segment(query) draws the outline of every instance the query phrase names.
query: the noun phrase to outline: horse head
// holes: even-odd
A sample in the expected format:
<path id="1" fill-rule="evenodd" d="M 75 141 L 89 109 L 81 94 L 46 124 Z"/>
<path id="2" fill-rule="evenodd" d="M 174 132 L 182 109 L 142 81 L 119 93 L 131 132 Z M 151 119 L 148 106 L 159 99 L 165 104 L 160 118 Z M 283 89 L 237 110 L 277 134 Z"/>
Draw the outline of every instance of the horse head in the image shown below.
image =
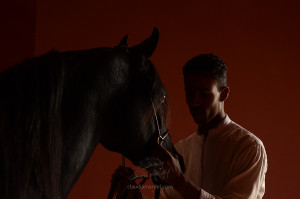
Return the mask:
<path id="1" fill-rule="evenodd" d="M 151 36 L 140 44 L 132 47 L 128 47 L 128 36 L 124 36 L 119 45 L 114 48 L 118 58 L 113 62 L 117 65 L 124 64 L 128 66 L 126 82 L 126 88 L 123 88 L 123 95 L 110 100 L 111 105 L 106 112 L 106 120 L 107 130 L 111 133 L 105 133 L 100 139 L 101 144 L 109 150 L 119 152 L 129 159 L 135 164 L 147 169 L 153 159 L 151 154 L 155 147 L 159 144 L 158 138 L 164 135 L 164 139 L 160 144 L 170 152 L 177 155 L 183 172 L 184 170 L 184 165 L 182 156 L 177 152 L 172 143 L 167 128 L 168 112 L 169 114 L 168 94 L 157 73 L 154 66 L 149 59 L 155 50 L 160 36 L 158 31 L 155 27 Z M 119 90 L 118 94 L 122 94 Z"/>

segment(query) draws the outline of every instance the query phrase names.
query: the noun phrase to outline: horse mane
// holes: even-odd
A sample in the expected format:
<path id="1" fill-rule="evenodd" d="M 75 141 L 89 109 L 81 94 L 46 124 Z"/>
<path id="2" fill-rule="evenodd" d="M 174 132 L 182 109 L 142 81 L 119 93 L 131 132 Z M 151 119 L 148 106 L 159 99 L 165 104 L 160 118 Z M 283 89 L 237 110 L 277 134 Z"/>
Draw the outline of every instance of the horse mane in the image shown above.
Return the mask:
<path id="1" fill-rule="evenodd" d="M 64 68 L 60 53 L 53 51 L 45 55 L 35 58 L 27 60 L 16 66 L 12 67 L 1 73 L 0 78 L 1 95 L 0 116 L 0 138 L 1 142 L 0 151 L 1 164 L 0 169 L 1 184 L 0 188 L 1 196 L 7 198 L 33 198 L 37 196 L 44 198 L 55 198 L 60 195 L 61 179 L 62 148 L 61 111 L 61 102 L 63 90 L 64 78 Z M 29 191 L 31 187 L 35 187 L 34 193 Z"/>

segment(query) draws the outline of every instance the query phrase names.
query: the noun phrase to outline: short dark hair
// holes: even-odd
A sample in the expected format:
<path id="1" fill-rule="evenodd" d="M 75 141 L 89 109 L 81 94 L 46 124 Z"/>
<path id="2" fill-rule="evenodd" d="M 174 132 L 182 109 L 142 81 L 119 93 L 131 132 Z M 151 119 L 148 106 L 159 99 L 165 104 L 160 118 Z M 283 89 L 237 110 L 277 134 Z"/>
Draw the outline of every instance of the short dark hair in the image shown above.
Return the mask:
<path id="1" fill-rule="evenodd" d="M 223 60 L 213 54 L 201 54 L 199 55 L 194 57 L 190 60 L 184 65 L 183 70 L 184 75 L 188 74 L 201 74 L 210 76 L 218 83 L 219 87 L 220 90 L 227 86 L 227 67 Z"/>

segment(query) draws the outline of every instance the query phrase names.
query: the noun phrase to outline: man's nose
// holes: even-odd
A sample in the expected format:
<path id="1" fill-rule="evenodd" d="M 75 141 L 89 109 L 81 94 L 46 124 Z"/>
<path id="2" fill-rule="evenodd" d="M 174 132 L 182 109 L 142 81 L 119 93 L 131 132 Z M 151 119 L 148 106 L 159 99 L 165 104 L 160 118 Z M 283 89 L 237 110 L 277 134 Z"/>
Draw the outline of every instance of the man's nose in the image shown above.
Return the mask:
<path id="1" fill-rule="evenodd" d="M 188 103 L 190 107 L 197 107 L 201 105 L 202 99 L 200 94 L 196 92 L 192 93 L 187 96 L 187 103 Z"/>

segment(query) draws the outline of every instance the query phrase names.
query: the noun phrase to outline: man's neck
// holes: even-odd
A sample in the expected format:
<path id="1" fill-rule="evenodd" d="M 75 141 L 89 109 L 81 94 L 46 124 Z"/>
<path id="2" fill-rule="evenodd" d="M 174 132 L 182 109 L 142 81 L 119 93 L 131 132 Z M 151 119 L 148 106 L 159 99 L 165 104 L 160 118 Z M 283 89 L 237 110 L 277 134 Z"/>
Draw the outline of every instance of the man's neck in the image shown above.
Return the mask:
<path id="1" fill-rule="evenodd" d="M 223 112 L 215 116 L 212 120 L 207 123 L 203 124 L 199 124 L 198 127 L 198 132 L 205 134 L 207 134 L 210 129 L 214 128 L 220 124 L 225 118 L 226 116 L 225 112 Z"/>

